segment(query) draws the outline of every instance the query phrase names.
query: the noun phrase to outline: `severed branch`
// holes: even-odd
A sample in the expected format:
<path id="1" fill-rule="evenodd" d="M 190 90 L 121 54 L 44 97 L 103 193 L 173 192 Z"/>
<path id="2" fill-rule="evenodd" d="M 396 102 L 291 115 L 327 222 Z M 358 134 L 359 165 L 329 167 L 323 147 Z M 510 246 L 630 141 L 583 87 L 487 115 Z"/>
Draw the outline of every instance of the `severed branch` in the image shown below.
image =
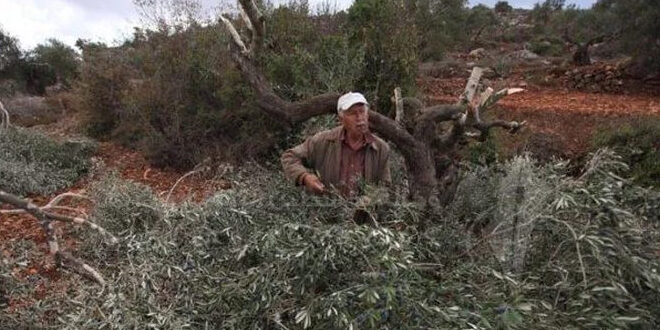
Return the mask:
<path id="1" fill-rule="evenodd" d="M 254 0 L 240 0 L 242 17 L 245 22 L 247 27 L 250 31 L 250 51 L 255 53 L 259 52 L 263 44 L 263 39 L 265 35 L 265 19 L 255 4 Z"/>
<path id="2" fill-rule="evenodd" d="M 238 32 L 234 27 L 232 23 L 224 15 L 220 15 L 220 19 L 225 25 L 225 26 L 229 32 L 236 46 L 240 49 L 243 54 L 247 56 L 249 55 L 249 51 L 248 49 L 243 42 Z"/>
<path id="3" fill-rule="evenodd" d="M 0 202 L 9 204 L 34 216 L 39 222 L 47 237 L 50 254 L 55 258 L 56 265 L 67 267 L 88 277 L 105 287 L 105 282 L 100 273 L 93 268 L 82 261 L 63 251 L 59 247 L 56 234 L 54 230 L 53 221 L 59 221 L 80 224 L 85 224 L 96 230 L 110 239 L 113 244 L 118 242 L 117 238 L 98 225 L 83 218 L 66 216 L 45 211 L 45 209 L 58 207 L 57 203 L 66 196 L 58 196 L 52 200 L 44 207 L 40 207 L 15 195 L 4 192 L 0 190 Z M 3 210 L 1 214 L 15 214 L 17 210 Z M 75 194 L 70 194 L 68 196 L 80 196 Z"/>
<path id="4" fill-rule="evenodd" d="M 8 129 L 10 125 L 10 116 L 8 112 L 5 108 L 2 102 L 0 100 L 0 129 Z"/>

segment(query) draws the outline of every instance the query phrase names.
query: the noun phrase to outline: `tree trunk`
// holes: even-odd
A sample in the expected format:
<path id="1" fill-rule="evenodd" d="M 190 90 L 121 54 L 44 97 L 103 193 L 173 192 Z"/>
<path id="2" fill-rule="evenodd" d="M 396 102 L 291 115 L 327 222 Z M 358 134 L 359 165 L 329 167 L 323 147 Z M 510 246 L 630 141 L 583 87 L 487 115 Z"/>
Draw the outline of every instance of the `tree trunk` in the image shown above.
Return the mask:
<path id="1" fill-rule="evenodd" d="M 591 61 L 589 53 L 589 45 L 587 44 L 579 44 L 576 50 L 573 55 L 573 63 L 579 66 L 590 65 Z"/>
<path id="2" fill-rule="evenodd" d="M 467 133 L 482 140 L 486 138 L 491 127 L 504 127 L 515 133 L 525 123 L 497 121 L 487 123 L 481 120 L 480 112 L 486 110 L 502 97 L 523 90 L 517 89 L 505 89 L 495 93 L 490 89 L 480 95 L 478 93 L 482 69 L 475 67 L 468 81 L 465 91 L 460 97 L 457 104 L 426 107 L 418 100 L 413 100 L 396 95 L 394 99 L 398 101 L 395 120 L 377 112 L 369 111 L 369 127 L 384 139 L 393 144 L 404 158 L 408 174 L 410 199 L 428 205 L 451 201 L 457 184 L 457 168 L 455 160 L 460 141 L 465 137 Z M 249 43 L 244 42 L 228 17 L 220 17 L 233 41 L 231 49 L 232 58 L 245 78 L 254 89 L 259 108 L 273 118 L 289 127 L 318 115 L 335 113 L 336 104 L 339 94 L 328 93 L 297 102 L 288 102 L 277 96 L 264 76 L 254 63 L 254 53 L 259 51 L 263 38 L 265 20 L 254 4 L 253 0 L 238 0 L 245 14 L 240 17 L 247 22 L 244 26 L 248 29 Z M 452 128 L 444 134 L 437 133 L 440 122 L 453 122 Z M 402 107 L 411 106 L 411 111 Z"/>

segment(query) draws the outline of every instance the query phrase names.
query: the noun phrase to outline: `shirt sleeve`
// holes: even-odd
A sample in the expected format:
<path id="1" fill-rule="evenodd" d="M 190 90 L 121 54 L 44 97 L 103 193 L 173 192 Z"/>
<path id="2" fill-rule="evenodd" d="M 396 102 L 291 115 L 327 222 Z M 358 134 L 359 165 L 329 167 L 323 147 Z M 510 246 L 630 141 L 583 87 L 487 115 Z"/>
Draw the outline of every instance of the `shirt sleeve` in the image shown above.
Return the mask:
<path id="1" fill-rule="evenodd" d="M 313 145 L 313 138 L 309 138 L 304 142 L 297 146 L 287 150 L 283 153 L 280 159 L 283 167 L 285 177 L 296 185 L 300 185 L 303 175 L 310 172 L 303 164 L 303 162 L 308 161 L 312 151 Z"/>

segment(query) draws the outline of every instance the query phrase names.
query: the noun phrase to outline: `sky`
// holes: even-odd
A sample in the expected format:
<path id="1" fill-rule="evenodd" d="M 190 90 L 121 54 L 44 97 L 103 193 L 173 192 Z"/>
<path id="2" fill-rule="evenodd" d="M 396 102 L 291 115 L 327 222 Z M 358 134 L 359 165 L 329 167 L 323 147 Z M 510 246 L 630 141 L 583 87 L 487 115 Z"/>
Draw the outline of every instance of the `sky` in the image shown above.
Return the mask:
<path id="1" fill-rule="evenodd" d="M 50 38 L 55 38 L 67 44 L 73 46 L 78 38 L 115 44 L 131 36 L 134 26 L 143 26 L 147 22 L 139 13 L 131 0 L 0 0 L 0 29 L 19 39 L 22 50 L 28 50 Z M 202 16 L 213 17 L 230 3 L 236 3 L 231 0 L 200 0 Z M 507 0 L 515 8 L 530 8 L 537 2 L 542 0 Z M 597 0 L 568 0 L 567 3 L 572 3 L 584 8 L 590 7 Z M 492 7 L 498 0 L 470 0 L 471 5 L 482 3 Z M 337 8 L 342 9 L 347 8 L 354 0 L 336 0 Z M 308 0 L 312 9 L 316 8 L 324 0 Z"/>

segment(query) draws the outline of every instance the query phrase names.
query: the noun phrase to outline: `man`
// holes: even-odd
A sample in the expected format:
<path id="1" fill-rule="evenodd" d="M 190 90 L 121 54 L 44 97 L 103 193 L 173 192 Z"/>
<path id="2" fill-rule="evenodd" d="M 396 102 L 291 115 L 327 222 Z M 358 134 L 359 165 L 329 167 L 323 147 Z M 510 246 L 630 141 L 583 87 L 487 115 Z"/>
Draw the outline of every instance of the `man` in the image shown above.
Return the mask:
<path id="1" fill-rule="evenodd" d="M 337 188 L 342 195 L 346 197 L 354 196 L 358 191 L 358 183 L 362 181 L 372 184 L 387 183 L 391 181 L 388 163 L 389 153 L 389 146 L 381 139 L 371 134 L 369 130 L 368 119 L 368 102 L 362 94 L 350 92 L 340 97 L 337 104 L 338 117 L 341 125 L 333 129 L 321 132 L 308 139 L 303 143 L 283 153 L 281 159 L 286 177 L 298 185 L 303 185 L 307 191 L 317 194 L 324 194 L 330 186 Z"/>

